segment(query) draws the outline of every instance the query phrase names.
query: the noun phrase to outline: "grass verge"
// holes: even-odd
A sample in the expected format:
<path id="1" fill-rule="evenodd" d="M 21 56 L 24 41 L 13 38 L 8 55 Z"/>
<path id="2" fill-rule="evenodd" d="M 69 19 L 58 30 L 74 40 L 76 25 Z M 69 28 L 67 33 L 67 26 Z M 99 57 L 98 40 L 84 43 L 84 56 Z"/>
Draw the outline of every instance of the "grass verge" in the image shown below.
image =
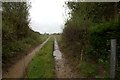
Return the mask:
<path id="1" fill-rule="evenodd" d="M 32 60 L 29 66 L 28 73 L 26 78 L 55 78 L 54 69 L 54 62 L 52 54 L 53 52 L 53 41 L 54 41 L 53 37 L 51 37 L 48 42 L 44 45 L 40 51 L 38 51 Z"/>
<path id="2" fill-rule="evenodd" d="M 94 64 L 92 64 L 88 62 L 81 62 L 79 65 L 78 69 L 80 69 L 82 73 L 89 77 L 93 77 L 97 75 L 99 71 Z"/>

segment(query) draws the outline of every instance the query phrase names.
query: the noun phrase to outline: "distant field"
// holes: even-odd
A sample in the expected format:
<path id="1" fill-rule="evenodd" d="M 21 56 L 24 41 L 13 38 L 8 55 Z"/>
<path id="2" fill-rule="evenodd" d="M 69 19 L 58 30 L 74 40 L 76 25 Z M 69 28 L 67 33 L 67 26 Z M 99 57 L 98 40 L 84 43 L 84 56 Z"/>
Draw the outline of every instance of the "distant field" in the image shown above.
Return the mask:
<path id="1" fill-rule="evenodd" d="M 54 62 L 52 54 L 53 52 L 53 42 L 54 40 L 52 36 L 49 40 L 42 48 L 39 52 L 37 52 L 30 64 L 28 70 L 27 78 L 55 78 L 54 71 Z"/>

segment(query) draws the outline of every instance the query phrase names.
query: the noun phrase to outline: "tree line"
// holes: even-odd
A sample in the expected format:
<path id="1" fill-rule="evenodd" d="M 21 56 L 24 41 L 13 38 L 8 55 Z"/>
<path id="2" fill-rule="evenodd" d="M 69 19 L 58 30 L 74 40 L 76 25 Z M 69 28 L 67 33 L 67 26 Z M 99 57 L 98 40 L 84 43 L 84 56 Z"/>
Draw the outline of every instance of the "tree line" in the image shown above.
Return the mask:
<path id="1" fill-rule="evenodd" d="M 116 66 L 117 66 L 116 70 L 119 71 L 120 71 L 120 60 L 120 50 L 119 52 L 120 46 L 120 26 L 119 22 L 120 18 L 120 3 L 110 2 L 112 3 L 107 2 L 103 3 L 99 2 L 89 2 L 91 3 L 83 2 L 66 2 L 67 7 L 70 9 L 69 16 L 70 14 L 70 18 L 68 19 L 67 20 L 65 24 L 65 29 L 64 27 L 63 33 L 62 40 L 67 47 L 70 51 L 71 54 L 76 57 L 81 56 L 81 54 L 84 56 L 88 56 L 92 59 L 102 64 L 109 70 L 110 68 L 110 51 L 109 53 L 110 47 L 110 41 L 112 38 L 116 38 L 117 40 L 117 62 Z M 117 73 L 116 71 L 117 77 L 119 77 L 120 73 Z"/>
<path id="2" fill-rule="evenodd" d="M 2 46 L 3 50 L 2 52 L 3 64 L 18 52 L 23 51 L 32 46 L 33 45 L 38 44 L 36 43 L 40 42 L 40 33 L 36 32 L 29 28 L 31 27 L 29 27 L 30 19 L 28 18 L 29 16 L 29 12 L 30 4 L 28 4 L 25 2 L 3 2 L 2 7 L 3 8 L 2 15 Z"/>

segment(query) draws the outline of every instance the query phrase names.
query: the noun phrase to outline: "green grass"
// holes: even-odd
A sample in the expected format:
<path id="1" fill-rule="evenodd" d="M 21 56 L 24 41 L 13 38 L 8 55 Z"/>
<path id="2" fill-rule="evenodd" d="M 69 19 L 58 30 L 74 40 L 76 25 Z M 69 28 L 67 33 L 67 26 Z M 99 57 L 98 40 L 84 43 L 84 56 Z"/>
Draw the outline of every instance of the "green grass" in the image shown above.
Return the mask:
<path id="1" fill-rule="evenodd" d="M 55 35 L 58 41 L 62 40 L 62 35 Z"/>
<path id="2" fill-rule="evenodd" d="M 54 40 L 52 36 L 49 41 L 44 45 L 40 51 L 38 51 L 32 60 L 29 66 L 27 77 L 28 78 L 55 78 L 54 69 L 54 63 L 52 54 L 53 52 L 53 42 Z"/>
<path id="3" fill-rule="evenodd" d="M 49 36 L 50 35 L 41 35 L 40 40 L 41 38 L 41 42 L 42 41 L 46 40 Z"/>
<path id="4" fill-rule="evenodd" d="M 80 69 L 83 74 L 89 77 L 93 77 L 97 75 L 99 71 L 94 64 L 92 64 L 88 62 L 81 62 L 78 68 L 79 69 Z"/>

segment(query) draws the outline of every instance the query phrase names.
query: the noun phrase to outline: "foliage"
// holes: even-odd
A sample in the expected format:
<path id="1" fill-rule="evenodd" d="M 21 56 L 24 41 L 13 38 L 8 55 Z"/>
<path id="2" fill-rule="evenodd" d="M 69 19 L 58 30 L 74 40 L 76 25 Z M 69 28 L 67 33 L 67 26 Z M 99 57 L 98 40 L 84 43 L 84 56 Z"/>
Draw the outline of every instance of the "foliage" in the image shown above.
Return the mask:
<path id="1" fill-rule="evenodd" d="M 116 14 L 117 16 L 120 8 L 120 4 L 119 6 L 120 3 L 110 2 L 112 3 L 108 2 L 104 3 L 100 2 L 93 2 L 89 3 L 85 2 L 84 3 L 80 2 L 67 2 L 69 3 L 65 3 L 67 4 L 68 8 L 72 10 L 70 13 L 71 16 L 72 14 L 72 20 L 74 17 L 78 17 L 78 19 L 81 17 L 83 17 L 83 20 L 91 19 L 89 20 L 95 23 L 100 23 L 105 21 L 103 20 L 107 21 L 111 21 L 110 20 L 116 17 Z"/>
<path id="2" fill-rule="evenodd" d="M 14 39 L 18 40 L 23 38 L 27 36 L 29 30 L 30 30 L 28 25 L 29 23 L 28 14 L 29 16 L 28 9 L 29 9 L 28 5 L 24 2 L 20 3 L 22 2 L 7 2 L 9 3 L 4 2 L 2 6 L 3 8 L 2 20 L 3 24 L 2 23 L 3 28 L 2 26 L 4 36 L 3 37 L 4 40 L 9 40 L 7 39 L 11 40 L 15 40 Z"/>
<path id="3" fill-rule="evenodd" d="M 97 24 L 104 23 L 106 21 L 112 21 L 110 20 L 114 18 L 114 15 L 112 14 L 118 15 L 114 13 L 117 11 L 114 9 L 113 5 L 117 4 L 115 3 L 84 3 L 76 2 L 78 3 L 74 2 L 69 2 L 65 4 L 67 5 L 70 10 L 71 8 L 70 16 L 71 14 L 71 18 L 66 22 L 65 27 L 63 31 L 63 37 L 62 37 L 64 41 L 66 44 L 66 46 L 70 46 L 74 51 L 78 52 L 79 55 L 81 51 L 81 50 L 87 48 L 85 47 L 89 44 L 88 41 L 89 31 L 88 31 L 91 26 L 95 26 Z M 104 11 L 101 11 L 102 10 Z"/>
<path id="4" fill-rule="evenodd" d="M 120 31 L 119 33 L 120 28 L 118 24 L 118 22 L 108 22 L 103 24 L 102 24 L 91 27 L 90 30 L 89 41 L 91 46 L 96 54 L 94 54 L 96 55 L 92 57 L 99 56 L 97 57 L 96 58 L 96 59 L 101 57 L 103 59 L 107 59 L 108 54 L 109 54 L 111 53 L 107 51 L 110 50 L 110 40 L 113 39 L 117 39 L 118 41 L 118 45 L 119 43 L 120 35 L 119 37 L 120 33 Z"/>
<path id="5" fill-rule="evenodd" d="M 53 39 L 54 41 L 53 37 L 51 38 L 50 39 L 43 47 L 42 47 L 40 51 L 38 51 L 30 64 L 28 71 L 27 78 L 54 78 L 55 77 L 54 72 L 54 66 L 52 52 L 53 54 Z"/>
<path id="6" fill-rule="evenodd" d="M 29 48 L 33 45 L 35 45 L 40 42 L 40 33 L 34 31 L 30 29 L 29 25 L 29 21 L 31 20 L 28 19 L 29 13 L 28 11 L 30 7 L 30 4 L 28 4 L 25 2 L 3 2 L 2 7 L 3 7 L 2 18 L 2 49 L 3 47 L 2 54 L 2 59 L 4 64 L 7 60 L 8 60 L 18 52 L 24 51 L 25 50 Z"/>
<path id="7" fill-rule="evenodd" d="M 86 76 L 90 77 L 94 77 L 93 76 L 97 75 L 98 71 L 99 72 L 95 65 L 87 62 L 83 62 L 81 63 L 80 64 L 78 68 L 81 70 L 82 74 L 83 72 Z"/>
<path id="8" fill-rule="evenodd" d="M 119 66 L 120 61 L 119 63 L 120 57 L 120 50 L 119 52 L 120 46 L 120 35 L 119 37 L 120 33 L 119 31 L 120 29 L 120 24 L 119 26 L 118 22 L 111 21 L 113 22 L 109 22 L 102 24 L 92 27 L 91 27 L 90 31 L 90 35 L 89 39 L 91 48 L 91 52 L 90 50 L 88 53 L 91 57 L 96 59 L 97 60 L 109 70 L 110 70 L 110 54 L 109 49 L 110 51 L 111 42 L 110 44 L 111 39 L 116 39 L 117 41 L 117 52 L 116 56 L 117 54 L 117 59 L 116 70 L 120 71 L 119 70 L 120 64 Z M 101 58 L 102 62 L 100 60 Z M 96 55 L 93 55 L 94 54 Z"/>
<path id="9" fill-rule="evenodd" d="M 109 3 L 110 2 L 103 3 L 99 2 L 89 3 L 83 2 L 85 3 L 77 2 L 66 2 L 67 7 L 70 9 L 69 15 L 71 16 L 66 20 L 65 27 L 63 31 L 62 41 L 63 41 L 69 50 L 72 55 L 80 56 L 82 49 L 84 54 L 84 55 L 88 55 L 97 62 L 99 62 L 101 63 L 109 69 L 110 65 L 109 67 L 110 61 L 109 63 L 110 57 L 110 51 L 109 53 L 110 47 L 110 41 L 112 38 L 116 38 L 117 40 L 117 54 L 118 56 L 119 55 L 120 43 L 119 44 L 120 36 L 119 38 L 120 32 L 120 28 L 118 20 L 120 7 L 119 3 L 113 3 L 115 2 Z M 120 58 L 117 57 L 117 62 L 116 66 L 118 66 Z"/>

